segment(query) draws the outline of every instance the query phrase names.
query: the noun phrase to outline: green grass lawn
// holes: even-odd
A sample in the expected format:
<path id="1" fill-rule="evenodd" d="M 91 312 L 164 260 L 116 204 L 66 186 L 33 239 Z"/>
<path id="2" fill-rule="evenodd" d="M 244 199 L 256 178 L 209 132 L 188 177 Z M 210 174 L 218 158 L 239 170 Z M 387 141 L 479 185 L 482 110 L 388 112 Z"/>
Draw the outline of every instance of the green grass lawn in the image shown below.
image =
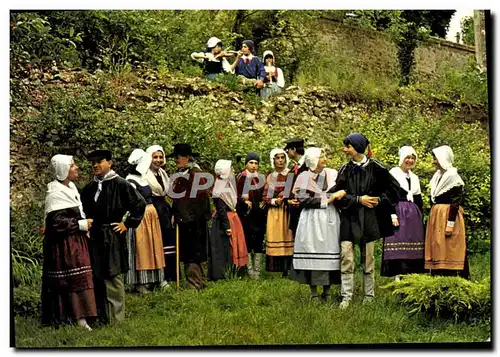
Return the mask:
<path id="1" fill-rule="evenodd" d="M 421 314 L 410 315 L 405 307 L 401 306 L 388 290 L 379 287 L 392 280 L 377 276 L 376 300 L 368 305 L 361 305 L 362 295 L 360 268 L 357 268 L 355 300 L 347 310 L 338 309 L 340 286 L 333 287 L 333 300 L 325 304 L 310 302 L 309 286 L 299 284 L 289 279 L 282 279 L 280 274 L 266 274 L 262 280 L 236 279 L 209 283 L 209 287 L 201 292 L 185 289 L 177 293 L 173 291 L 157 291 L 141 296 L 126 294 L 126 321 L 118 325 L 97 328 L 90 332 L 76 327 L 62 327 L 57 329 L 40 326 L 38 319 L 15 317 L 16 347 L 150 346 L 208 346 L 231 345 L 360 344 L 415 342 L 484 342 L 490 335 L 490 325 L 472 325 L 441 319 L 430 319 Z M 472 280 L 478 280 L 490 274 L 490 254 L 470 257 Z"/>

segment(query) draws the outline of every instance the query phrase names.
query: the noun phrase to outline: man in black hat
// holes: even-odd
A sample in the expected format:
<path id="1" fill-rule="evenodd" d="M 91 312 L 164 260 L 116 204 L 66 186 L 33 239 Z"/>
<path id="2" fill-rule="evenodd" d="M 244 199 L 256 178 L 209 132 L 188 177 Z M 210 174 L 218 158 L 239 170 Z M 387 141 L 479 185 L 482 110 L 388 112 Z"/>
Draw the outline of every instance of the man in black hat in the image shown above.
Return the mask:
<path id="1" fill-rule="evenodd" d="M 173 153 L 167 156 L 175 159 L 177 167 L 177 172 L 171 176 L 172 186 L 169 193 L 173 200 L 172 209 L 175 223 L 179 226 L 179 245 L 180 259 L 183 263 L 188 286 L 199 290 L 205 288 L 205 275 L 201 264 L 207 261 L 208 221 L 211 217 L 210 202 L 208 191 L 213 182 L 207 182 L 210 174 L 202 172 L 201 168 L 195 163 L 194 158 L 200 155 L 192 151 L 191 145 L 182 143 L 174 145 Z"/>
<path id="2" fill-rule="evenodd" d="M 284 149 L 289 157 L 294 162 L 294 166 L 291 168 L 291 172 L 294 174 L 293 184 L 294 184 L 299 174 L 307 170 L 304 160 L 305 159 L 304 152 L 304 140 L 299 138 L 294 138 L 287 141 Z M 300 216 L 301 210 L 299 206 L 299 202 L 296 198 L 292 198 L 288 200 L 289 210 L 289 227 L 293 234 L 293 237 L 295 237 L 297 227 Z"/>
<path id="3" fill-rule="evenodd" d="M 291 169 L 296 177 L 302 172 L 308 170 L 304 162 L 304 140 L 299 138 L 295 138 L 287 141 L 284 149 L 288 156 L 293 161 L 294 165 Z"/>
<path id="4" fill-rule="evenodd" d="M 124 320 L 125 315 L 125 307 L 124 303 L 125 295 L 123 276 L 129 269 L 128 262 L 128 253 L 125 233 L 128 228 L 137 228 L 142 220 L 146 205 L 145 201 L 127 181 L 119 176 L 111 169 L 112 163 L 110 150 L 95 150 L 86 157 L 91 162 L 94 176 L 92 181 L 83 188 L 81 198 L 84 211 L 87 217 L 94 220 L 90 232 L 90 240 L 89 247 L 94 279 L 94 287 L 98 316 L 105 323 Z"/>
<path id="5" fill-rule="evenodd" d="M 266 207 L 263 201 L 263 194 L 266 177 L 258 172 L 260 159 L 258 154 L 254 152 L 250 152 L 246 155 L 245 162 L 245 169 L 238 174 L 236 179 L 238 199 L 244 200 L 247 208 L 242 212 L 238 212 L 241 220 L 244 231 L 247 248 L 249 256 L 248 273 L 251 278 L 259 279 L 262 259 L 264 255 L 263 250 L 263 245 L 266 228 Z"/>

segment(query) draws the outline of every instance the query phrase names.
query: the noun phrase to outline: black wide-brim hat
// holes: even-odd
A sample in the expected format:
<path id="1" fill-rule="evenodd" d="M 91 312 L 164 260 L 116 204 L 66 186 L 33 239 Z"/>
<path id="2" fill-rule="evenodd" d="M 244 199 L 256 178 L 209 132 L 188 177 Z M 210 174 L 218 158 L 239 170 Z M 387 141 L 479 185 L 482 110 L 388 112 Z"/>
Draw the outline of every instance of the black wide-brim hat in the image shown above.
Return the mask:
<path id="1" fill-rule="evenodd" d="M 108 160 L 108 161 L 112 159 L 112 154 L 110 150 L 106 150 L 98 149 L 99 150 L 95 150 L 86 155 L 87 159 L 90 161 L 99 161 L 104 159 Z"/>
<path id="2" fill-rule="evenodd" d="M 201 155 L 199 153 L 193 152 L 190 144 L 180 143 L 182 144 L 176 144 L 175 143 L 172 154 L 166 155 L 166 157 L 187 156 L 198 157 Z"/>
<path id="3" fill-rule="evenodd" d="M 286 140 L 286 145 L 284 149 L 285 150 L 289 149 L 290 148 L 300 148 L 304 147 L 304 140 L 299 138 L 294 138 L 287 141 Z"/>

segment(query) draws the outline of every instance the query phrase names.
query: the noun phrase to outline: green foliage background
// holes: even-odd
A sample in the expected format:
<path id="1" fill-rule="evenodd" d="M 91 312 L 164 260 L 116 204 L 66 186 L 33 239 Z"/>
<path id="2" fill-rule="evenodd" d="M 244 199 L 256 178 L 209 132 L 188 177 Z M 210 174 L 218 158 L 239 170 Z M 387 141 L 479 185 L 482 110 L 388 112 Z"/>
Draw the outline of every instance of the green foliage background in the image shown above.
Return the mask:
<path id="1" fill-rule="evenodd" d="M 28 68 L 46 69 L 55 65 L 68 68 L 82 67 L 91 70 L 101 69 L 112 73 L 144 66 L 183 76 L 201 75 L 200 67 L 189 57 L 190 52 L 203 50 L 207 39 L 212 35 L 221 38 L 226 49 L 239 49 L 243 39 L 253 39 L 259 56 L 267 49 L 274 51 L 278 64 L 283 70 L 287 83 L 305 85 L 326 85 L 333 88 L 347 89 L 356 94 L 367 93 L 375 97 L 392 98 L 400 84 L 412 85 L 427 93 L 449 97 L 450 92 L 440 87 L 453 86 L 453 93 L 473 98 L 474 102 L 484 105 L 488 99 L 475 81 L 470 85 L 460 86 L 465 82 L 453 77 L 438 75 L 451 66 L 445 62 L 436 72 L 436 77 L 422 81 L 413 70 L 415 63 L 415 48 L 432 35 L 443 37 L 453 11 L 374 10 L 161 10 L 74 10 L 70 11 L 12 11 L 10 16 L 11 42 L 10 62 L 11 73 L 24 77 Z M 368 53 L 375 51 L 378 45 L 380 52 L 372 55 L 384 58 L 383 63 L 389 63 L 386 57 L 394 56 L 394 65 L 378 66 L 376 60 L 358 52 L 369 42 L 381 42 L 374 34 L 376 30 L 387 35 L 388 40 L 397 44 L 397 54 L 380 43 L 369 49 Z M 325 22 L 331 25 L 366 29 L 366 33 L 358 32 L 343 38 L 341 45 L 332 47 L 325 35 Z M 486 75 L 472 69 L 467 70 L 485 81 Z M 431 88 L 424 84 L 431 82 L 435 86 Z"/>
<path id="2" fill-rule="evenodd" d="M 461 26 L 461 36 L 463 43 L 467 45 L 474 46 L 475 44 L 474 22 L 474 21 L 472 16 L 467 16 L 462 19 L 460 24 Z"/>

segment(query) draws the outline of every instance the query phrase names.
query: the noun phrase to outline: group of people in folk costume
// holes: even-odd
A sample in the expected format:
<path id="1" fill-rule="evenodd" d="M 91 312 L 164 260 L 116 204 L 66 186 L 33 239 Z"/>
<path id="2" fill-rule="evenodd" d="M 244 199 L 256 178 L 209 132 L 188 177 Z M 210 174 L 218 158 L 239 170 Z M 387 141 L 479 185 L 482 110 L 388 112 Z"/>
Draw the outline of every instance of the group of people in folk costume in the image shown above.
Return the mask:
<path id="1" fill-rule="evenodd" d="M 194 52 L 190 55 L 192 59 L 202 64 L 205 78 L 212 81 L 215 80 L 217 75 L 221 73 L 231 73 L 236 74 L 243 83 L 248 83 L 255 86 L 260 96 L 264 100 L 268 99 L 273 93 L 280 92 L 285 85 L 284 75 L 282 69 L 276 66 L 275 56 L 273 52 L 269 50 L 264 51 L 262 60 L 255 55 L 255 47 L 252 40 L 243 40 L 240 51 L 222 51 L 223 45 L 221 40 L 216 37 L 212 37 L 207 41 L 206 48 L 203 52 Z M 232 64 L 229 63 L 228 58 L 236 57 Z"/>
<path id="2" fill-rule="evenodd" d="M 123 179 L 112 170 L 112 156 L 110 150 L 95 150 L 86 157 L 92 164 L 94 179 L 84 187 L 80 196 L 73 182 L 78 176 L 78 168 L 71 155 L 55 155 L 50 161 L 56 179 L 48 184 L 45 206 L 46 220 L 42 293 L 42 323 L 49 325 L 70 320 L 91 331 L 89 320 L 105 323 L 124 320 L 125 283 L 139 292 L 156 287 L 168 288 L 171 281 L 179 279 L 176 255 L 176 230 L 187 286 L 202 290 L 206 285 L 204 262 L 208 262 L 208 280 L 216 280 L 243 273 L 258 280 L 265 253 L 266 271 L 278 272 L 310 287 L 312 301 L 328 301 L 332 284 L 341 284 L 341 309 L 347 308 L 352 301 L 354 289 L 355 244 L 360 246 L 363 270 L 364 304 L 375 298 L 374 263 L 374 244 L 383 237 L 381 275 L 399 278 L 401 274 L 429 272 L 433 274 L 469 277 L 462 201 L 464 184 L 453 164 L 453 152 L 448 145 L 431 150 L 436 171 L 430 182 L 431 209 L 425 233 L 422 217 L 422 200 L 419 180 L 412 170 L 417 162 L 417 154 L 411 146 L 401 147 L 399 165 L 389 171 L 371 156 L 370 143 L 364 135 L 355 132 L 344 139 L 343 149 L 349 161 L 337 170 L 326 167 L 326 152 L 318 147 L 305 148 L 302 139 L 289 140 L 284 149 L 277 148 L 270 151 L 272 171 L 265 177 L 258 172 L 260 160 L 258 153 L 249 152 L 245 159 L 245 169 L 235 176 L 231 160 L 218 160 L 214 166 L 215 178 L 212 183 L 196 162 L 198 156 L 188 144 L 176 144 L 168 156 L 160 145 L 134 150 L 128 159 L 127 177 Z M 162 167 L 168 157 L 175 159 L 177 171 L 169 177 Z M 289 157 L 295 162 L 289 166 Z M 210 197 L 215 208 L 211 210 Z"/>

